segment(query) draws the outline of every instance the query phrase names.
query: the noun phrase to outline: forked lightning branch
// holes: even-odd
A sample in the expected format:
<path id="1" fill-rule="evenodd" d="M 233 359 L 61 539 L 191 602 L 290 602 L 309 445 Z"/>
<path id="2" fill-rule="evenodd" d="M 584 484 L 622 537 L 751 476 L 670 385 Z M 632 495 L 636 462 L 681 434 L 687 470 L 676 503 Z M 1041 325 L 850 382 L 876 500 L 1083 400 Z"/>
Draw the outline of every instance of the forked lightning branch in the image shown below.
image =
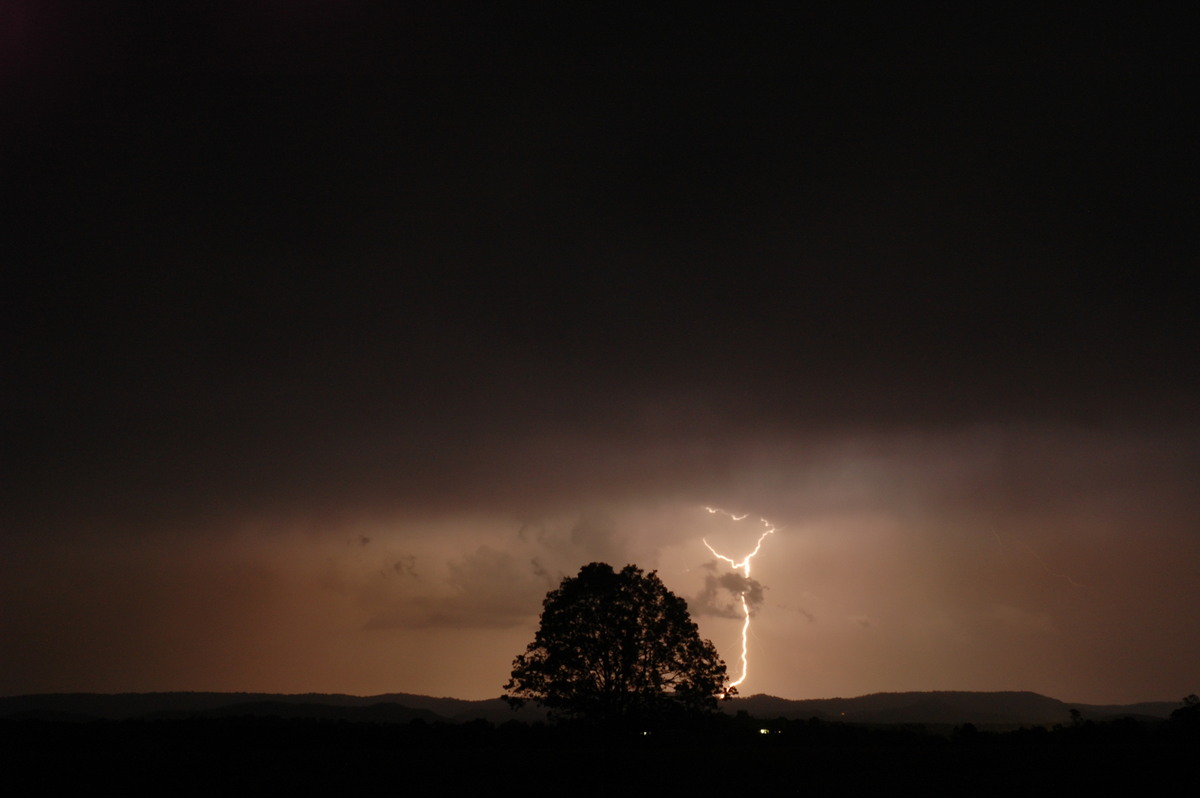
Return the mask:
<path id="1" fill-rule="evenodd" d="M 741 560 L 737 561 L 716 551 L 703 537 L 704 544 L 714 556 L 730 564 L 733 569 L 740 570 L 746 579 L 750 578 L 752 560 L 760 551 L 766 537 L 776 531 L 775 526 L 764 518 L 759 518 L 764 530 L 758 538 L 753 550 Z M 739 598 L 744 616 L 741 633 L 741 657 L 742 671 L 738 679 L 730 683 L 729 688 L 736 687 L 744 682 L 748 674 L 748 637 L 751 615 L 750 606 L 746 598 L 746 590 L 739 592 Z M 748 515 L 735 515 L 718 508 L 704 507 L 709 514 L 721 514 L 736 522 L 744 520 Z"/>

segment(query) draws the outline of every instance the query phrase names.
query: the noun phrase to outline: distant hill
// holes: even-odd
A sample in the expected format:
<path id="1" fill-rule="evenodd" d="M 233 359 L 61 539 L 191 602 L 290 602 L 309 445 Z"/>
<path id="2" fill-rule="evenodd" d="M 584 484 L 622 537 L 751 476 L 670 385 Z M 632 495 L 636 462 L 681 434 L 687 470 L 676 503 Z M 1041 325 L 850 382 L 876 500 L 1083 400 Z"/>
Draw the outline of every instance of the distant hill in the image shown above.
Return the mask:
<path id="1" fill-rule="evenodd" d="M 425 709 L 435 713 L 440 717 L 456 722 L 464 722 L 477 719 L 483 719 L 495 723 L 501 723 L 511 720 L 530 722 L 544 719 L 546 714 L 544 710 L 528 705 L 519 710 L 514 710 L 501 698 L 478 700 L 467 700 L 439 697 L 433 697 L 402 693 L 393 693 L 371 697 L 370 701 L 391 702 L 418 709 Z"/>
<path id="2" fill-rule="evenodd" d="M 412 721 L 459 723 L 480 719 L 499 724 L 513 719 L 528 722 L 545 719 L 545 711 L 531 705 L 515 712 L 500 698 L 474 701 L 400 693 L 363 697 L 338 694 L 289 694 L 176 692 L 109 694 L 74 693 L 0 697 L 0 718 L 38 718 L 50 720 L 71 720 L 249 716 L 320 719 L 405 724 Z M 911 724 L 1048 725 L 1071 722 L 1071 709 L 1078 710 L 1082 718 L 1100 720 L 1124 716 L 1163 720 L 1180 705 L 1176 702 L 1153 702 L 1128 705 L 1098 705 L 1070 704 L 1031 692 L 942 692 L 879 693 L 852 698 L 792 700 L 759 694 L 722 703 L 722 710 L 731 714 L 743 711 L 755 718 L 816 719 L 868 724 Z"/>
<path id="3" fill-rule="evenodd" d="M 1180 704 L 1173 702 L 1151 702 L 1125 706 L 1070 704 L 1032 692 L 995 692 L 940 691 L 922 692 L 880 693 L 851 698 L 791 700 L 760 694 L 733 700 L 722 706 L 728 712 L 744 711 L 753 717 L 798 719 L 817 718 L 822 720 L 877 724 L 958 724 L 967 723 L 997 725 L 1047 725 L 1070 722 L 1072 709 L 1078 710 L 1082 719 L 1103 719 L 1122 716 L 1164 719 Z"/>

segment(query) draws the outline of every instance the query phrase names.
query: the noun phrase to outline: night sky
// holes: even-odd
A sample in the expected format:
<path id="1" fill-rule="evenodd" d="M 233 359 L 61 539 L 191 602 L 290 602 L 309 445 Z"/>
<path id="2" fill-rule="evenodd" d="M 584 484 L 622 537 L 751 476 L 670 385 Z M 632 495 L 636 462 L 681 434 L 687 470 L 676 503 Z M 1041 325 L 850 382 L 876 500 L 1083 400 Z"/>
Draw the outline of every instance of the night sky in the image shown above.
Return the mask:
<path id="1" fill-rule="evenodd" d="M 740 558 L 752 550 L 764 517 L 777 528 L 753 563 L 755 605 L 746 692 L 808 698 L 902 690 L 1030 690 L 1081 703 L 1171 700 L 1196 690 L 1200 664 L 1200 390 L 1195 329 L 1200 154 L 1190 50 L 1168 20 L 1050 17 L 1018 21 L 898 13 L 749 19 L 610 10 L 599 4 L 518 14 L 449 3 L 378 12 L 356 2 L 293 2 L 106 4 L 90 10 L 34 0 L 5 3 L 0 34 L 0 189 L 3 198 L 0 546 L 0 692 L 223 690 L 496 696 L 534 632 L 545 592 L 592 560 L 659 570 L 737 675 L 739 623 L 727 568 L 701 542 Z"/>

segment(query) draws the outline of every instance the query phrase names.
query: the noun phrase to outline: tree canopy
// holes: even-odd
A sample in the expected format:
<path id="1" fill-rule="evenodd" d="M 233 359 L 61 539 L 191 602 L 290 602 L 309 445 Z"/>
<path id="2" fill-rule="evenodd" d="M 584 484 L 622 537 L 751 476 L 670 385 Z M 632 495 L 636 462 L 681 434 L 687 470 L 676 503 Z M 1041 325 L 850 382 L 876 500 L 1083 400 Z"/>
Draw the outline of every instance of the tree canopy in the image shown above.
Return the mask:
<path id="1" fill-rule="evenodd" d="M 553 716 L 613 722 L 659 716 L 678 710 L 704 711 L 715 708 L 717 698 L 726 692 L 726 667 L 710 641 L 702 640 L 683 600 L 668 590 L 654 571 L 647 573 L 631 564 L 617 572 L 607 563 L 590 563 L 545 596 L 539 629 L 525 653 L 515 657 L 511 678 L 505 686 L 507 700 L 517 706 L 531 699 L 550 709 Z"/>

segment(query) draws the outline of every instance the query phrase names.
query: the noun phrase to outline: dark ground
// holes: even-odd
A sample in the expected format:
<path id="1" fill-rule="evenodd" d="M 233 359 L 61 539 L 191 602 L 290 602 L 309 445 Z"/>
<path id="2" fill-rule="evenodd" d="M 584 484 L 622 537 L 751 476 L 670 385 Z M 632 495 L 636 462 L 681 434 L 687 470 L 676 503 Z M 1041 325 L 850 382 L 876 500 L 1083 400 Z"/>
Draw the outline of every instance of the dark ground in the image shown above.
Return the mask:
<path id="1" fill-rule="evenodd" d="M 1083 794 L 1135 788 L 1140 794 L 1184 794 L 1194 788 L 1200 736 L 1178 723 L 1122 720 L 995 733 L 973 728 L 873 727 L 815 721 L 758 721 L 745 716 L 649 733 L 610 733 L 518 723 L 390 724 L 247 717 L 243 718 L 69 722 L 25 719 L 1 721 L 5 781 L 43 795 L 101 788 L 116 794 L 229 795 L 287 795 L 337 792 L 368 795 L 467 794 L 677 795 L 685 792 L 829 795 L 902 794 L 1023 795 Z"/>

